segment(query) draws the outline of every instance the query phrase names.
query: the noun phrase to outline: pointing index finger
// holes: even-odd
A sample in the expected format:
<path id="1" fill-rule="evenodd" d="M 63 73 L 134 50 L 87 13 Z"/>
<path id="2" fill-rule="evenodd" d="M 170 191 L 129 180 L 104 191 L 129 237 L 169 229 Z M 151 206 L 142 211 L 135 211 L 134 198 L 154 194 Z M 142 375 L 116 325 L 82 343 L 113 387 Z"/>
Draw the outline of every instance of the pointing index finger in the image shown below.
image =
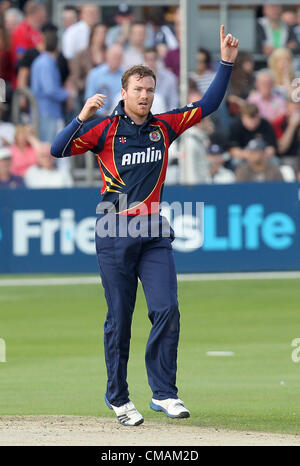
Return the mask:
<path id="1" fill-rule="evenodd" d="M 221 42 L 223 42 L 225 38 L 225 27 L 226 26 L 222 25 L 220 27 L 220 38 Z"/>

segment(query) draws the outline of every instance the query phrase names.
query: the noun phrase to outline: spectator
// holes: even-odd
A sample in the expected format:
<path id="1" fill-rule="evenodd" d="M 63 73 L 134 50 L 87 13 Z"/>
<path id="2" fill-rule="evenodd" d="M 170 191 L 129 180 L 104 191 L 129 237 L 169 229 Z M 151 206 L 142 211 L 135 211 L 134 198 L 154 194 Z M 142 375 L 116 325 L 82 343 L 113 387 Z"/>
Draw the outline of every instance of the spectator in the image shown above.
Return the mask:
<path id="1" fill-rule="evenodd" d="M 106 62 L 90 71 L 87 77 L 85 96 L 85 100 L 97 93 L 104 94 L 106 97 L 105 104 L 102 108 L 100 114 L 108 114 L 110 111 L 114 101 L 115 97 L 119 94 L 121 78 L 123 73 L 121 66 L 123 55 L 123 49 L 121 45 L 117 44 L 114 44 L 108 48 L 106 54 Z"/>
<path id="2" fill-rule="evenodd" d="M 208 134 L 203 128 L 203 121 L 198 124 L 193 126 L 186 131 L 184 139 L 180 141 L 180 151 L 182 154 L 179 163 L 184 162 L 184 165 L 180 166 L 180 176 L 184 178 L 187 185 L 193 185 L 209 183 L 210 179 L 208 159 L 206 157 L 206 153 L 209 142 Z"/>
<path id="3" fill-rule="evenodd" d="M 17 78 L 17 88 L 30 86 L 30 77 L 31 67 L 33 62 L 41 53 L 45 51 L 45 35 L 49 32 L 57 33 L 57 28 L 54 24 L 50 23 L 46 23 L 42 28 L 42 32 L 43 38 L 42 42 L 36 48 L 32 48 L 26 51 L 22 59 L 20 60 Z M 68 63 L 63 55 L 59 50 L 57 58 L 57 63 L 59 70 L 61 78 L 62 83 L 65 83 L 69 75 L 69 68 Z"/>
<path id="4" fill-rule="evenodd" d="M 259 71 L 256 77 L 256 89 L 258 89 L 249 95 L 248 101 L 257 105 L 260 115 L 271 123 L 271 124 L 280 117 L 286 113 L 287 104 L 285 99 L 274 92 L 274 88 L 275 82 L 271 71 L 267 69 Z"/>
<path id="5" fill-rule="evenodd" d="M 163 64 L 159 59 L 158 53 L 155 48 L 149 48 L 145 50 L 144 56 L 144 60 L 145 64 L 149 67 L 155 72 L 156 76 L 156 88 L 155 93 L 159 94 L 163 98 L 165 107 L 163 111 L 166 111 L 172 109 L 177 108 L 179 104 L 179 97 L 177 80 L 175 75 L 171 71 L 167 70 Z"/>
<path id="6" fill-rule="evenodd" d="M 92 29 L 89 42 L 89 47 L 76 55 L 72 63 L 72 70 L 71 81 L 78 94 L 78 98 L 79 100 L 78 105 L 81 109 L 83 102 L 84 91 L 86 86 L 86 79 L 88 74 L 91 69 L 103 64 L 105 61 L 105 50 L 106 52 L 105 40 L 107 28 L 104 24 L 98 22 Z"/>
<path id="7" fill-rule="evenodd" d="M 189 73 L 189 77 L 197 84 L 198 90 L 201 94 L 205 93 L 213 79 L 216 73 L 211 70 L 211 56 L 208 50 L 199 47 L 196 59 L 197 64 L 196 67 L 196 71 Z"/>
<path id="8" fill-rule="evenodd" d="M 281 162 L 292 167 L 296 173 L 300 171 L 300 163 L 299 165 L 300 157 L 300 102 L 293 102 L 291 99 L 288 103 L 287 115 L 277 122 L 278 150 L 280 157 Z"/>
<path id="9" fill-rule="evenodd" d="M 45 52 L 41 53 L 33 62 L 31 70 L 31 89 L 37 100 L 40 117 L 40 132 L 39 136 L 42 141 L 52 142 L 58 131 L 63 118 L 62 103 L 68 99 L 69 93 L 61 86 L 61 78 L 57 62 L 57 36 L 55 31 L 49 31 L 45 36 Z"/>
<path id="10" fill-rule="evenodd" d="M 229 169 L 224 167 L 224 164 L 226 160 L 224 156 L 225 150 L 220 145 L 216 144 L 211 144 L 208 149 L 207 154 L 207 158 L 209 169 L 209 182 L 216 184 L 229 184 L 235 182 L 235 176 L 233 172 Z"/>
<path id="11" fill-rule="evenodd" d="M 117 8 L 114 18 L 116 25 L 110 28 L 107 33 L 106 40 L 106 45 L 110 46 L 115 43 L 118 43 L 123 46 L 127 45 L 129 39 L 130 29 L 132 24 L 134 20 L 134 17 L 132 12 L 132 8 L 125 3 L 121 3 Z"/>
<path id="12" fill-rule="evenodd" d="M 297 11 L 296 20 L 297 18 L 296 24 L 293 29 L 297 39 L 298 43 L 300 43 L 300 7 L 298 7 Z"/>
<path id="13" fill-rule="evenodd" d="M 175 12 L 174 15 L 174 25 L 175 33 L 177 41 L 177 47 L 168 51 L 165 57 L 165 63 L 166 67 L 170 69 L 177 77 L 179 80 L 180 70 L 180 49 L 179 45 L 180 41 L 180 8 L 178 7 Z"/>
<path id="14" fill-rule="evenodd" d="M 10 8 L 5 11 L 4 16 L 4 26 L 7 32 L 9 37 L 11 37 L 13 30 L 23 21 L 24 17 L 23 13 L 18 9 L 16 8 Z"/>
<path id="15" fill-rule="evenodd" d="M 293 30 L 297 24 L 297 14 L 295 10 L 291 9 L 286 9 L 282 12 L 281 17 L 282 21 L 289 27 L 291 27 Z"/>
<path id="16" fill-rule="evenodd" d="M 63 12 L 63 23 L 64 31 L 72 25 L 79 21 L 79 13 L 78 9 L 74 6 L 70 5 L 68 5 L 64 7 Z"/>
<path id="17" fill-rule="evenodd" d="M 30 166 L 35 164 L 37 156 L 35 147 L 33 147 L 32 142 L 33 137 L 36 140 L 33 135 L 32 128 L 27 126 L 21 125 L 16 126 L 15 143 L 10 147 L 12 158 L 12 163 L 11 170 L 12 174 L 18 176 L 23 177 L 27 170 Z"/>
<path id="18" fill-rule="evenodd" d="M 268 60 L 268 66 L 271 71 L 274 78 L 274 91 L 281 95 L 284 99 L 288 99 L 291 94 L 292 90 L 292 82 L 295 76 L 294 68 L 293 63 L 293 57 L 292 53 L 289 49 L 283 48 L 278 48 L 272 52 Z"/>
<path id="19" fill-rule="evenodd" d="M 15 126 L 11 123 L 7 121 L 2 121 L 3 112 L 5 112 L 7 108 L 6 104 L 2 102 L 0 102 L 0 147 L 3 146 L 9 146 L 13 144 L 15 140 Z"/>
<path id="20" fill-rule="evenodd" d="M 179 42 L 176 36 L 175 27 L 171 26 L 167 24 L 162 24 L 156 34 L 155 41 L 156 46 L 159 55 L 161 59 L 164 59 L 168 51 L 178 49 L 179 45 Z M 174 13 L 173 20 L 175 17 L 177 22 L 178 20 L 177 15 L 179 18 L 180 12 L 179 6 L 177 7 Z M 159 19 L 156 19 L 156 23 L 160 24 L 159 23 Z"/>
<path id="21" fill-rule="evenodd" d="M 11 38 L 11 44 L 13 63 L 16 67 L 26 50 L 38 46 L 42 41 L 42 36 L 40 30 L 42 26 L 46 21 L 47 16 L 44 4 L 29 0 L 26 4 L 24 9 L 25 11 L 25 18 L 13 31 Z"/>
<path id="22" fill-rule="evenodd" d="M 69 27 L 65 30 L 62 45 L 62 50 L 63 54 L 67 60 L 72 60 L 75 58 L 76 54 L 85 49 L 88 48 L 90 33 L 93 26 L 99 22 L 99 7 L 95 5 L 85 5 L 81 7 L 80 20 Z"/>
<path id="23" fill-rule="evenodd" d="M 0 25 L 0 78 L 4 80 L 7 84 L 12 82 L 13 78 L 13 69 L 10 50 L 9 43 L 9 41 L 7 33 L 4 27 Z"/>
<path id="24" fill-rule="evenodd" d="M 11 172 L 11 153 L 8 147 L 0 147 L 0 188 L 17 188 L 24 187 L 24 183 L 22 178 L 18 176 L 13 175 Z"/>
<path id="25" fill-rule="evenodd" d="M 47 143 L 41 143 L 37 151 L 37 163 L 29 168 L 24 176 L 24 180 L 26 187 L 31 188 L 67 188 L 73 186 L 73 181 L 68 171 L 64 169 L 59 169 L 55 167 L 55 158 L 51 157 L 50 151 L 51 145 Z"/>
<path id="26" fill-rule="evenodd" d="M 268 4 L 263 6 L 263 12 L 264 16 L 258 19 L 257 28 L 257 44 L 258 52 L 269 56 L 275 49 L 285 47 L 297 52 L 299 45 L 293 29 L 285 24 L 281 19 L 282 7 L 279 5 Z"/>
<path id="27" fill-rule="evenodd" d="M 248 52 L 243 51 L 239 51 L 235 65 L 233 68 L 231 77 L 229 85 L 229 93 L 238 98 L 243 99 L 247 99 L 250 93 L 255 87 L 254 67 L 254 63 L 252 55 Z"/>
<path id="28" fill-rule="evenodd" d="M 127 46 L 124 51 L 122 67 L 125 70 L 135 65 L 143 64 L 144 58 L 144 45 L 146 34 L 146 28 L 144 23 L 136 22 L 131 25 L 129 36 L 129 42 Z"/>
<path id="29" fill-rule="evenodd" d="M 275 133 L 273 128 L 268 121 L 260 117 L 256 104 L 246 103 L 242 108 L 240 116 L 236 117 L 231 124 L 230 133 L 230 154 L 233 158 L 233 164 L 235 165 L 247 158 L 247 152 L 245 149 L 250 140 L 257 138 L 261 138 L 265 141 L 266 145 L 265 153 L 270 157 L 276 156 L 277 150 L 277 145 Z"/>
<path id="30" fill-rule="evenodd" d="M 255 182 L 278 181 L 283 181 L 283 177 L 279 168 L 276 164 L 271 161 L 268 155 L 265 150 L 265 145 L 262 139 L 252 139 L 246 147 L 247 156 L 244 164 L 237 168 L 236 173 L 236 181 L 241 182 Z"/>

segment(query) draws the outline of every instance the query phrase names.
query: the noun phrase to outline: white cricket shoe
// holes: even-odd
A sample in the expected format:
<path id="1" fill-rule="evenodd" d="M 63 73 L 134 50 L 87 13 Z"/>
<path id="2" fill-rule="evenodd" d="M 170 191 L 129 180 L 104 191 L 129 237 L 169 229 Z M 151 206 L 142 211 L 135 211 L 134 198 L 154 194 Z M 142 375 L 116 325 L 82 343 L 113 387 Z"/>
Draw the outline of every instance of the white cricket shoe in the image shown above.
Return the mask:
<path id="1" fill-rule="evenodd" d="M 119 407 L 112 405 L 107 399 L 105 395 L 105 401 L 108 407 L 114 411 L 120 424 L 124 425 L 125 426 L 137 426 L 143 423 L 144 421 L 143 417 L 137 410 L 134 405 L 131 401 Z"/>
<path id="2" fill-rule="evenodd" d="M 190 417 L 190 412 L 184 406 L 184 404 L 182 400 L 178 399 L 170 399 L 172 398 L 161 400 L 157 400 L 152 398 L 152 400 L 150 403 L 150 407 L 155 411 L 163 411 L 168 417 L 173 418 L 186 418 Z"/>

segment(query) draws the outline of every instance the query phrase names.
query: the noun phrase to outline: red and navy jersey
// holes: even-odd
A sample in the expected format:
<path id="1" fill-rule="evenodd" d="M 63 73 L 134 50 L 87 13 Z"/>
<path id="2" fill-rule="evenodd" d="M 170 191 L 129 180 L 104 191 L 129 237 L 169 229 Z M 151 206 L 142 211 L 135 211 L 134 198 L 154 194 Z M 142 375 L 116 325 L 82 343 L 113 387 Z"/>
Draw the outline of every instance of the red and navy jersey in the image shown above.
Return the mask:
<path id="1" fill-rule="evenodd" d="M 121 100 L 112 115 L 101 120 L 96 119 L 83 124 L 77 117 L 57 136 L 52 146 L 51 154 L 57 157 L 71 156 L 84 153 L 89 150 L 95 153 L 97 157 L 103 183 L 101 192 L 103 205 L 113 204 L 117 214 L 131 215 L 158 213 L 168 162 L 168 150 L 171 143 L 187 129 L 200 122 L 202 118 L 218 108 L 224 96 L 230 76 L 232 65 L 222 61 L 215 78 L 210 87 L 201 100 L 180 108 L 161 114 L 155 115 L 149 114 L 146 121 L 142 125 L 138 125 L 124 112 L 124 104 Z M 119 200 L 126 198 L 126 205 Z"/>

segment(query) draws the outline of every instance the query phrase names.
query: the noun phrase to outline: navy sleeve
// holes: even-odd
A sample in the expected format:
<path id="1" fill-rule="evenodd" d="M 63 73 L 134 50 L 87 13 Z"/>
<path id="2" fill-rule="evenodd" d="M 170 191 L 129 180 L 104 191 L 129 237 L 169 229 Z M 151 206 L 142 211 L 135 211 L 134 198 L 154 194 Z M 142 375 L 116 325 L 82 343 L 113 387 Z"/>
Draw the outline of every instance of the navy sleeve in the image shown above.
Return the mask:
<path id="1" fill-rule="evenodd" d="M 200 122 L 202 118 L 217 110 L 223 99 L 227 88 L 233 67 L 233 63 L 221 61 L 216 74 L 210 86 L 200 100 L 189 104 L 184 107 L 180 108 L 162 114 L 154 115 L 160 120 L 164 122 L 169 134 L 170 144 L 185 131 L 192 126 Z"/>
<path id="2" fill-rule="evenodd" d="M 110 121 L 109 118 L 100 119 L 98 118 L 83 123 L 77 116 L 55 137 L 51 149 L 51 154 L 55 157 L 60 158 L 85 153 L 90 150 L 91 151 L 98 154 L 102 149 L 104 141 L 104 132 Z"/>
<path id="3" fill-rule="evenodd" d="M 217 110 L 223 99 L 225 95 L 226 91 L 230 78 L 233 66 L 233 63 L 227 62 L 222 60 L 219 65 L 216 75 L 211 84 L 199 102 L 202 109 L 202 118 L 212 113 Z"/>

